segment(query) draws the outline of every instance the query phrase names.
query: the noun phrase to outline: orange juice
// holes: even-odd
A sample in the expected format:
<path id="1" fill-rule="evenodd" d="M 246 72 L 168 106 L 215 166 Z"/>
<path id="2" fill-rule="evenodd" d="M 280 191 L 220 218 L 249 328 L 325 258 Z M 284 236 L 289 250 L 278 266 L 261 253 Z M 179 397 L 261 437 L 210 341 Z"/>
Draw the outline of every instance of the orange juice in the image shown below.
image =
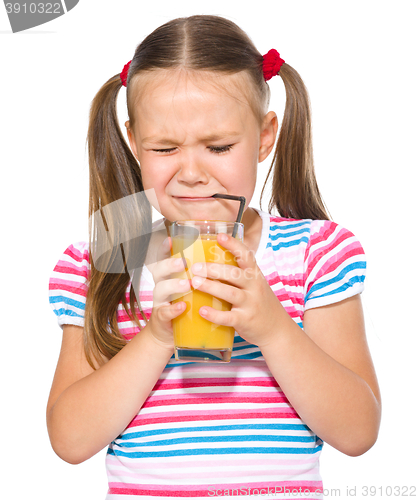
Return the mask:
<path id="1" fill-rule="evenodd" d="M 199 313 L 199 309 L 205 305 L 223 311 L 231 310 L 231 304 L 192 287 L 191 291 L 185 294 L 175 294 L 172 302 L 184 301 L 187 306 L 185 311 L 172 321 L 175 346 L 179 348 L 209 350 L 232 350 L 235 328 L 212 323 L 204 318 Z M 190 269 L 193 264 L 199 262 L 212 262 L 231 265 L 239 267 L 232 253 L 224 249 L 218 244 L 216 234 L 202 234 L 195 240 L 191 240 L 183 236 L 176 236 L 172 238 L 172 254 L 174 258 L 181 257 L 186 258 L 187 264 L 186 272 L 176 273 L 173 277 L 182 279 L 186 278 L 190 280 L 193 276 Z"/>

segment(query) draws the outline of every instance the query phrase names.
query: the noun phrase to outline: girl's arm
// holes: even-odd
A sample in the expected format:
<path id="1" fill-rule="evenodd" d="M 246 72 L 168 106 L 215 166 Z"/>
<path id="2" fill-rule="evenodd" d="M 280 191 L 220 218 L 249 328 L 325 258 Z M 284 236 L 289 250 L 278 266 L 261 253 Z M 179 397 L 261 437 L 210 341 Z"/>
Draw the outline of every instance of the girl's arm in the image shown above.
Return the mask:
<path id="1" fill-rule="evenodd" d="M 93 370 L 86 360 L 83 345 L 83 327 L 68 325 L 63 326 L 63 337 L 61 350 L 47 406 L 47 426 L 52 447 L 59 457 L 68 462 L 74 464 L 81 463 L 94 455 L 116 438 L 127 426 L 136 415 L 158 379 L 173 352 L 173 348 L 159 341 L 152 335 L 148 324 L 116 355 L 97 370 Z"/>
<path id="2" fill-rule="evenodd" d="M 75 464 L 80 463 L 91 457 L 113 441 L 127 426 L 135 416 L 150 393 L 173 353 L 173 336 L 171 320 L 179 315 L 184 311 L 186 305 L 183 301 L 172 305 L 168 302 L 170 295 L 182 291 L 186 294 L 190 289 L 189 281 L 181 285 L 179 279 L 169 279 L 173 273 L 184 270 L 184 260 L 168 258 L 149 266 L 154 278 L 155 286 L 153 293 L 153 308 L 150 320 L 142 330 L 110 360 L 105 360 L 104 364 L 95 371 L 88 363 L 84 353 L 82 327 L 67 325 L 63 327 L 62 347 L 47 406 L 47 423 L 51 444 L 56 453 L 65 461 Z"/>
<path id="3" fill-rule="evenodd" d="M 210 321 L 232 327 L 251 344 L 258 345 L 270 370 L 288 399 L 305 423 L 322 439 L 344 453 L 352 456 L 362 454 L 373 445 L 377 437 L 380 421 L 380 396 L 376 377 L 367 344 L 360 296 L 356 295 L 332 305 L 309 309 L 305 312 L 303 331 L 284 309 L 259 268 L 253 254 L 245 245 L 234 238 L 220 234 L 217 241 L 236 256 L 239 268 L 214 263 L 192 266 L 191 270 L 195 276 L 192 281 L 194 287 L 233 304 L 230 311 L 218 311 L 209 307 L 200 308 L 200 314 Z"/>
<path id="4" fill-rule="evenodd" d="M 282 319 L 277 325 L 275 333 L 261 350 L 271 372 L 302 419 L 320 438 L 347 455 L 356 456 L 366 452 L 376 441 L 380 422 L 381 406 L 380 394 L 377 380 L 367 344 L 360 296 L 357 295 L 338 303 L 305 311 L 303 332 L 283 309 Z"/>

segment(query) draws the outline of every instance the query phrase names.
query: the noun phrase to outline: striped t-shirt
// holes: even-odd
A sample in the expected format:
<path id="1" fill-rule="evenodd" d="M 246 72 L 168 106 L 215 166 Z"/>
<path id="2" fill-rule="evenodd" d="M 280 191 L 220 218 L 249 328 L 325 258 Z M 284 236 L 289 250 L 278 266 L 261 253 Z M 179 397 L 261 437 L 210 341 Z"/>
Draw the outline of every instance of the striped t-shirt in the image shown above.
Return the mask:
<path id="1" fill-rule="evenodd" d="M 202 498 L 207 497 L 260 495 L 283 499 L 294 498 L 322 498 L 322 482 L 319 470 L 319 458 L 323 443 L 300 418 L 271 374 L 257 346 L 247 343 L 236 331 L 231 363 L 177 363 L 173 356 L 137 415 L 123 432 L 109 445 L 106 458 L 109 486 L 107 500 L 148 499 L 180 497 Z M 279 217 L 257 210 L 263 222 L 261 238 L 256 255 L 257 264 L 274 292 L 288 313 L 302 329 L 304 310 L 338 302 L 363 291 L 366 263 L 363 249 L 354 234 L 333 222 L 289 219 Z M 89 264 L 88 244 L 78 243 L 68 247 L 54 269 L 50 281 L 50 301 L 60 325 L 69 324 L 83 326 L 83 321 Z M 145 267 L 142 274 L 140 299 L 146 318 L 151 316 L 154 283 L 151 272 Z M 117 314 L 121 334 L 129 341 L 139 330 L 129 319 L 120 302 Z"/>

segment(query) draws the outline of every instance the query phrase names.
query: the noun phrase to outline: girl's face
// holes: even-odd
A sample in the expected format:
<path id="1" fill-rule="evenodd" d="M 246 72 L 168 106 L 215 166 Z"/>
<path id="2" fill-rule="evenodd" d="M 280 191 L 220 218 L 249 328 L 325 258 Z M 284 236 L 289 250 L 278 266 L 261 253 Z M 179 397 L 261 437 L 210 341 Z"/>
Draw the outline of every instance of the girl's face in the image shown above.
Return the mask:
<path id="1" fill-rule="evenodd" d="M 140 164 L 144 189 L 154 189 L 161 213 L 169 220 L 205 219 L 235 221 L 239 207 L 239 202 L 210 198 L 216 193 L 244 196 L 249 204 L 256 185 L 257 164 L 266 158 L 273 147 L 277 131 L 277 118 L 273 112 L 268 113 L 260 125 L 246 99 L 237 85 L 237 75 L 211 77 L 209 73 L 198 73 L 158 70 L 134 83 L 142 90 L 135 102 L 134 115 L 134 130 L 126 123 L 130 143 L 133 151 Z"/>

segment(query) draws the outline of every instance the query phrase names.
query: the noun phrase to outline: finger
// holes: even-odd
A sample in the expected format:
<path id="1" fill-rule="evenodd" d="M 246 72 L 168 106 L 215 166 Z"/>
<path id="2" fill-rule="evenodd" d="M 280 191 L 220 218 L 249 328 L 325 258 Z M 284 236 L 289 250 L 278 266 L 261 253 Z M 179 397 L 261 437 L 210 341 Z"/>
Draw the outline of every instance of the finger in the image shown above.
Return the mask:
<path id="1" fill-rule="evenodd" d="M 233 311 L 220 311 L 212 308 L 208 306 L 204 306 L 199 309 L 199 314 L 205 319 L 215 324 L 233 327 L 235 328 L 235 322 L 234 320 L 235 316 Z"/>
<path id="2" fill-rule="evenodd" d="M 181 278 L 186 278 L 185 273 L 185 261 L 181 258 L 176 258 L 170 257 L 170 258 L 159 261 L 153 264 L 147 265 L 152 274 L 155 283 L 168 279 L 172 277 Z"/>
<path id="3" fill-rule="evenodd" d="M 178 316 L 183 313 L 186 308 L 186 302 L 178 302 L 173 304 L 169 303 L 165 303 L 157 307 L 153 307 L 153 314 L 156 314 L 159 320 L 163 322 L 170 321 Z"/>
<path id="4" fill-rule="evenodd" d="M 190 292 L 191 286 L 189 280 L 185 279 L 170 279 L 166 280 L 163 280 L 156 284 L 153 293 L 153 306 L 160 306 L 164 304 L 180 298 Z"/>
<path id="5" fill-rule="evenodd" d="M 229 285 L 218 281 L 214 281 L 197 276 L 194 276 L 191 282 L 193 288 L 230 303 L 232 305 L 238 305 L 242 303 L 244 299 L 244 292 L 240 289 L 234 286 Z"/>
<path id="6" fill-rule="evenodd" d="M 249 268 L 243 269 L 239 267 L 225 264 L 209 263 L 196 263 L 191 268 L 192 274 L 195 276 L 206 277 L 215 280 L 220 280 L 232 284 L 236 287 L 243 288 L 249 278 L 253 277 L 253 268 Z"/>
<path id="7" fill-rule="evenodd" d="M 244 269 L 248 267 L 253 267 L 256 265 L 256 261 L 254 252 L 247 247 L 244 243 L 231 236 L 224 233 L 219 233 L 217 236 L 217 242 L 223 247 L 231 252 L 234 256 L 240 268 Z"/>

